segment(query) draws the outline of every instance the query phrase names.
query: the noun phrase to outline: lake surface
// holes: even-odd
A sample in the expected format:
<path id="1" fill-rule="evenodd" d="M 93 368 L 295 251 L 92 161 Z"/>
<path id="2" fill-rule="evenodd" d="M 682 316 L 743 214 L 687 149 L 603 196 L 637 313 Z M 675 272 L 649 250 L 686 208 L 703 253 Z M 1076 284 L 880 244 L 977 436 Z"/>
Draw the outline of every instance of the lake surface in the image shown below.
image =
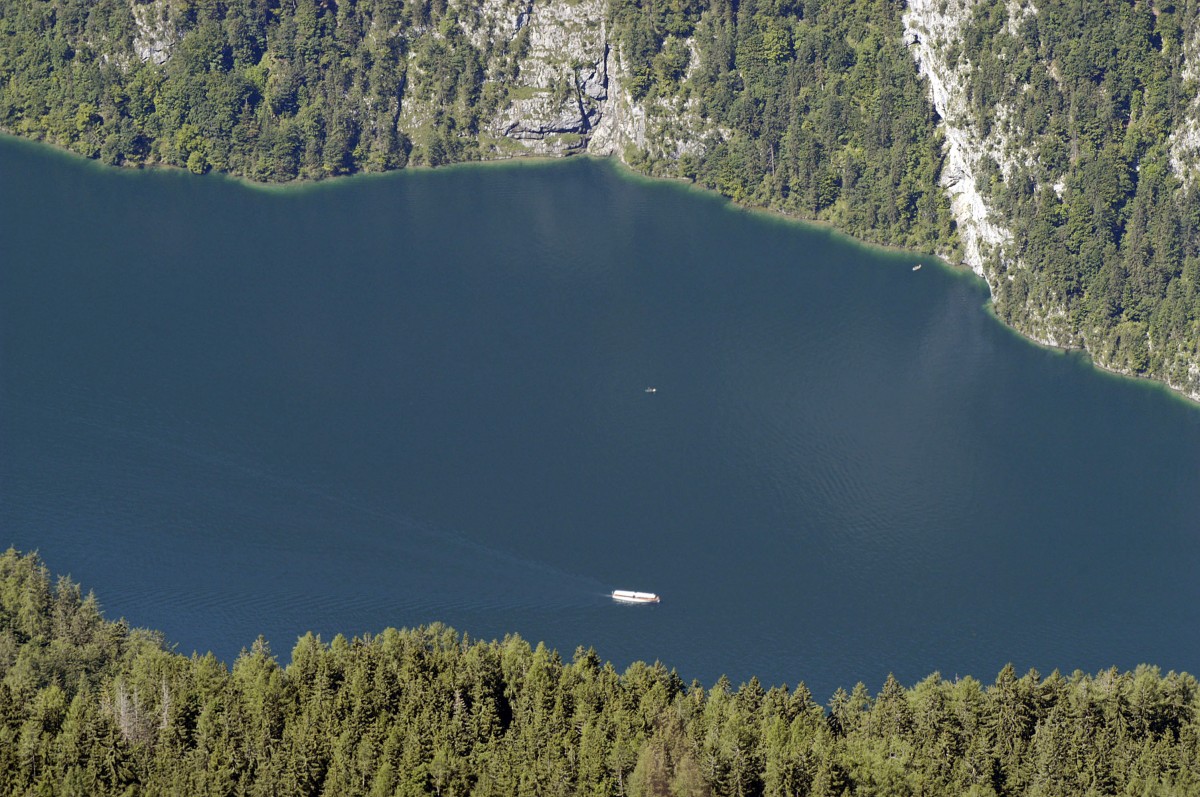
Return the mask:
<path id="1" fill-rule="evenodd" d="M 1081 358 L 1032 347 L 988 316 L 981 282 L 906 254 L 871 251 L 831 234 L 748 213 L 678 185 L 639 181 L 600 161 L 474 167 L 348 180 L 299 190 L 265 191 L 212 177 L 111 170 L 5 138 L 0 156 L 0 545 L 40 551 L 49 567 L 94 589 L 109 615 L 163 631 L 181 652 L 212 650 L 229 662 L 261 632 L 285 662 L 298 634 L 358 634 L 439 621 L 483 639 L 514 632 L 571 654 L 583 644 L 618 665 L 659 659 L 688 679 L 807 683 L 819 700 L 862 679 L 875 692 L 890 671 L 909 684 L 934 671 L 991 679 L 1010 660 L 1019 669 L 1200 668 L 1200 410 L 1154 386 L 1098 373 Z M 662 593 L 658 606 L 615 606 L 606 594 L 617 587 Z"/>

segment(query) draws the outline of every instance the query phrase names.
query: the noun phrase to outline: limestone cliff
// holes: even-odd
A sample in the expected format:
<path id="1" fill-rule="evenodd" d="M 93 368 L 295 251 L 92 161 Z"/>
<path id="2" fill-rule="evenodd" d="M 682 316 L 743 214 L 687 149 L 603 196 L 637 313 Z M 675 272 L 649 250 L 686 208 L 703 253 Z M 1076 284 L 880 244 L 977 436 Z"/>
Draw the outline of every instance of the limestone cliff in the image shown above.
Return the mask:
<path id="1" fill-rule="evenodd" d="M 622 158 L 636 151 L 675 158 L 684 151 L 699 152 L 703 135 L 713 127 L 693 112 L 687 101 L 661 98 L 647 102 L 636 101 L 624 85 L 628 74 L 620 47 L 608 34 L 608 0 L 485 0 L 481 3 L 459 0 L 457 17 L 464 32 L 476 48 L 483 52 L 500 37 L 516 45 L 516 59 L 494 57 L 485 66 L 485 82 L 508 87 L 506 101 L 482 124 L 479 139 L 484 158 L 523 155 L 559 156 L 580 152 Z M 417 120 L 433 112 L 420 98 L 411 98 L 402 121 Z"/>
<path id="2" fill-rule="evenodd" d="M 1200 29 L 1196 29 L 1184 41 L 1184 61 L 1183 76 L 1193 88 L 1182 122 L 1170 135 L 1171 159 L 1172 169 L 1181 180 L 1190 185 L 1194 185 L 1200 177 L 1200 91 L 1196 91 L 1194 87 L 1200 84 Z"/>
<path id="3" fill-rule="evenodd" d="M 171 51 L 181 38 L 181 32 L 173 16 L 170 4 L 164 0 L 155 0 L 148 3 L 134 3 L 131 8 L 135 27 L 133 46 L 136 56 L 143 61 L 148 61 L 160 66 L 166 63 L 170 56 Z"/>
<path id="4" fill-rule="evenodd" d="M 969 66 L 948 60 L 954 44 L 961 38 L 964 25 L 969 19 L 974 0 L 910 0 L 907 11 L 903 18 L 905 39 L 929 87 L 930 99 L 943 121 L 945 163 L 941 183 L 950 198 L 963 246 L 963 261 L 978 274 L 986 278 L 985 262 L 992 257 L 1012 257 L 1006 252 L 1013 235 L 999 223 L 979 190 L 977 172 L 979 159 L 985 154 L 1001 154 L 1001 170 L 1012 163 L 1002 155 L 1004 149 L 999 130 L 994 128 L 990 135 L 981 134 L 965 99 Z"/>
<path id="5" fill-rule="evenodd" d="M 1050 86 L 1053 100 L 1063 107 L 1076 101 L 1060 76 L 1061 60 L 1044 56 L 1045 46 L 1031 60 L 1028 42 L 1037 37 L 1037 27 L 1024 22 L 1040 13 L 1035 3 L 1010 0 L 1002 6 L 1003 23 L 992 45 L 999 52 L 992 64 L 1008 65 L 999 89 L 993 77 L 980 78 L 987 65 L 964 54 L 963 40 L 984 14 L 1000 5 L 979 0 L 910 0 L 904 18 L 904 39 L 928 84 L 930 98 L 941 119 L 946 160 L 941 182 L 951 199 L 966 264 L 987 281 L 1004 317 L 1032 339 L 1051 346 L 1086 349 L 1100 367 L 1129 375 L 1154 376 L 1193 399 L 1200 400 L 1200 326 L 1193 324 L 1182 331 L 1157 332 L 1147 311 L 1127 308 L 1115 324 L 1100 324 L 1078 309 L 1113 281 L 1136 279 L 1137 258 L 1120 255 L 1109 245 L 1101 277 L 1072 295 L 1047 277 L 1042 263 L 1030 262 L 1024 253 L 1029 244 L 1029 220 L 1019 234 L 1015 230 L 1014 191 L 988 190 L 1009 181 L 1027 184 L 1028 202 L 1047 189 L 1053 192 L 1044 215 L 1060 215 L 1097 200 L 1080 187 L 1088 161 L 1109 153 L 1081 150 L 1080 135 L 1071 134 L 1069 162 L 1075 176 L 1071 177 L 1037 146 L 1051 136 L 1035 127 L 1045 119 L 1030 115 L 1024 100 L 1034 82 Z M 1168 136 L 1171 170 L 1179 183 L 1165 183 L 1187 205 L 1195 195 L 1184 192 L 1200 174 L 1200 99 L 1194 90 L 1200 74 L 1200 31 L 1194 30 L 1184 37 L 1184 78 L 1188 103 Z M 1144 88 L 1125 117 L 1129 131 L 1122 154 L 1131 162 L 1127 195 L 1137 192 L 1141 168 L 1163 142 L 1145 119 L 1149 93 Z M 1134 205 L 1134 213 L 1115 214 L 1122 234 L 1138 228 L 1136 200 L 1120 199 L 1122 207 Z M 1162 279 L 1162 294 L 1179 275 L 1177 262 Z M 1018 79 L 1011 62 L 1025 55 L 1025 75 Z M 985 90 L 996 101 L 981 108 L 978 95 Z M 1166 248 L 1168 243 L 1147 240 L 1146 249 Z M 1008 200 L 1007 212 L 997 208 L 994 196 Z M 1091 65 L 1097 76 L 1104 76 L 1099 65 Z M 1112 159 L 1119 170 L 1122 158 Z"/>

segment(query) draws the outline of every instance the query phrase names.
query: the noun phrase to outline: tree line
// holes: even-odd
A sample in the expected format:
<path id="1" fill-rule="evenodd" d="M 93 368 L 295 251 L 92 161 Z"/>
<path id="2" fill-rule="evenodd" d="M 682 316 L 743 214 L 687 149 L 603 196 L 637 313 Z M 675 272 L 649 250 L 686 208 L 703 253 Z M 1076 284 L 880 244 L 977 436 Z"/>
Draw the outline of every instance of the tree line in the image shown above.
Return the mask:
<path id="1" fill-rule="evenodd" d="M 785 795 L 1193 795 L 1200 792 L 1200 689 L 1194 677 L 1143 666 L 1132 672 L 1018 674 L 1007 665 L 992 684 L 934 674 L 907 689 L 890 676 L 874 695 L 861 683 L 820 705 L 803 685 L 766 687 L 754 679 L 735 688 L 724 678 L 707 688 L 659 664 L 635 663 L 620 674 L 590 649 L 577 649 L 571 660 L 514 636 L 484 643 L 437 625 L 325 642 L 310 634 L 299 639 L 284 665 L 261 637 L 228 668 L 211 654 L 184 656 L 171 650 L 159 634 L 104 619 L 96 599 L 66 578 L 53 579 L 38 557 L 10 550 L 0 556 L 0 793 L 16 795 L 505 795 L 628 795 L 632 797 L 781 797 Z"/>

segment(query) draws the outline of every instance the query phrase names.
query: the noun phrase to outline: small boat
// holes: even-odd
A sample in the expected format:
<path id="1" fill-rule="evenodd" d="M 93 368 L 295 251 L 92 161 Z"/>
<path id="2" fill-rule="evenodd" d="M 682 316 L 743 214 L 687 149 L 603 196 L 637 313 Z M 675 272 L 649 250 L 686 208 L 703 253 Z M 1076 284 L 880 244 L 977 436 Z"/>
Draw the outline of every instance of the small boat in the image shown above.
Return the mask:
<path id="1" fill-rule="evenodd" d="M 657 392 L 657 388 L 653 387 L 649 387 L 645 388 L 644 392 L 650 394 L 655 393 Z"/>
<path id="2" fill-rule="evenodd" d="M 916 265 L 912 267 L 912 271 L 917 271 L 921 269 L 923 264 L 916 264 Z"/>
<path id="3" fill-rule="evenodd" d="M 612 593 L 612 600 L 627 603 L 656 603 L 660 602 L 660 597 L 654 593 L 625 590 L 614 590 Z"/>

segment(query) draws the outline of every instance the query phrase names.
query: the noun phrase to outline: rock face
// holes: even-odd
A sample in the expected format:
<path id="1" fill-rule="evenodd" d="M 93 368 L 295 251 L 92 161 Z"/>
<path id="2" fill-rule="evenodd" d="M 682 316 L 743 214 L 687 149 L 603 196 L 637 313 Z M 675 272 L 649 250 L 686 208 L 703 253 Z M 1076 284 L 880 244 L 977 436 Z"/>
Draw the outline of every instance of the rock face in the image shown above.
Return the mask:
<path id="1" fill-rule="evenodd" d="M 517 59 L 517 73 L 512 81 L 520 86 L 520 93 L 487 124 L 491 135 L 517 142 L 530 153 L 555 155 L 586 148 L 592 133 L 609 109 L 609 50 L 604 23 L 604 0 L 582 0 L 576 4 L 523 1 L 488 0 L 482 5 L 478 24 L 464 27 L 471 40 L 482 42 L 483 37 L 508 34 L 511 40 L 523 36 L 523 50 Z"/>
<path id="2" fill-rule="evenodd" d="M 544 0 L 485 0 L 480 4 L 464 3 L 458 18 L 465 34 L 479 50 L 490 39 L 505 37 L 520 48 L 514 77 L 497 75 L 501 64 L 487 64 L 487 80 L 505 80 L 516 86 L 508 102 L 486 125 L 487 134 L 495 140 L 494 153 L 557 156 L 583 151 L 625 159 L 627 148 L 674 157 L 686 152 L 700 152 L 703 135 L 711 130 L 687 102 L 661 99 L 647 103 L 635 101 L 624 85 L 625 70 L 619 46 L 609 39 L 606 0 L 578 0 L 571 2 Z"/>
<path id="3" fill-rule="evenodd" d="M 1200 92 L 1195 92 L 1189 104 L 1183 122 L 1169 137 L 1172 169 L 1185 185 L 1195 186 L 1200 179 Z M 1200 83 L 1200 30 L 1196 30 L 1185 40 L 1183 77 L 1194 84 Z M 1173 387 L 1200 402 L 1200 357 L 1187 364 L 1187 382 L 1167 381 Z"/>
<path id="4" fill-rule="evenodd" d="M 1009 165 L 1004 154 L 1005 147 L 997 125 L 986 137 L 979 132 L 966 100 L 969 66 L 958 62 L 948 63 L 947 54 L 961 37 L 962 29 L 970 20 L 975 0 L 910 0 L 904 19 L 904 36 L 923 76 L 927 79 L 933 104 L 943 123 L 945 161 L 941 181 L 949 197 L 963 245 L 963 259 L 978 275 L 987 278 L 984 263 L 991 256 L 1007 257 L 1005 249 L 1012 239 L 1012 233 L 999 224 L 979 190 L 977 175 L 979 161 L 986 154 L 996 154 L 1002 171 Z"/>
<path id="5" fill-rule="evenodd" d="M 136 32 L 133 42 L 134 53 L 144 62 L 149 61 L 161 66 L 169 59 L 171 51 L 181 37 L 180 32 L 171 17 L 171 10 L 168 0 L 154 0 L 148 3 L 133 3 L 132 9 Z"/>
<path id="6" fill-rule="evenodd" d="M 1005 291 L 1018 273 L 1029 277 L 1028 283 L 1037 285 L 1038 276 L 1020 256 L 1020 248 L 1000 212 L 990 205 L 983 181 L 988 166 L 998 170 L 1005 182 L 1024 165 L 1041 163 L 1040 153 L 1029 146 L 1034 137 L 1020 126 L 1018 113 L 1011 97 L 999 101 L 985 129 L 971 105 L 973 65 L 963 57 L 961 42 L 981 0 L 910 0 L 903 18 L 905 41 L 929 87 L 929 96 L 941 120 L 945 161 L 941 181 L 951 201 L 966 264 L 987 281 L 993 295 L 1019 309 L 1019 331 L 1040 343 L 1058 347 L 1087 349 L 1100 368 L 1137 376 L 1117 354 L 1112 332 L 1074 320 L 1065 298 L 1048 289 L 1028 290 L 1018 298 Z M 1200 97 L 1193 91 L 1181 122 L 1169 136 L 1171 169 L 1183 184 L 1195 184 L 1200 177 Z M 1180 392 L 1200 402 L 1200 354 L 1194 341 L 1174 340 L 1162 344 L 1168 367 L 1155 375 Z M 1015 37 L 1024 19 L 1040 12 L 1030 0 L 1011 0 L 1005 6 L 1005 31 Z M 1184 40 L 1184 80 L 1200 82 L 1200 29 Z M 1061 200 L 1066 186 L 1065 177 L 1042 170 L 1035 188 L 1051 187 Z M 1156 343 L 1141 326 L 1125 325 L 1143 344 L 1153 349 Z M 1056 82 L 1060 82 L 1054 62 L 1042 66 Z"/>
<path id="7" fill-rule="evenodd" d="M 911 0 L 903 18 L 905 39 L 922 75 L 927 79 L 932 103 L 942 120 L 944 165 L 941 182 L 950 199 L 963 249 L 963 261 L 987 282 L 994 296 L 1002 289 L 1000 272 L 1029 267 L 1014 252 L 1013 235 L 985 198 L 979 183 L 984 159 L 990 159 L 1007 179 L 1022 159 L 1034 159 L 1037 155 L 1013 144 L 1025 138 L 1008 107 L 998 106 L 995 119 L 985 134 L 969 104 L 972 64 L 960 59 L 951 62 L 948 54 L 957 53 L 965 26 L 969 23 L 978 0 Z M 1054 306 L 1038 306 L 1028 315 L 1035 320 L 1025 333 L 1042 344 L 1077 348 L 1085 344 L 1067 325 L 1065 312 Z M 1036 6 L 1011 1 L 1007 5 L 1007 28 L 1013 32 L 1023 17 L 1038 14 Z"/>
<path id="8" fill-rule="evenodd" d="M 1171 165 L 1174 172 L 1184 183 L 1193 184 L 1200 178 L 1200 92 L 1193 95 L 1187 109 L 1183 122 L 1170 136 Z M 1186 81 L 1200 82 L 1200 30 L 1196 30 L 1184 41 L 1184 63 L 1183 76 Z"/>

